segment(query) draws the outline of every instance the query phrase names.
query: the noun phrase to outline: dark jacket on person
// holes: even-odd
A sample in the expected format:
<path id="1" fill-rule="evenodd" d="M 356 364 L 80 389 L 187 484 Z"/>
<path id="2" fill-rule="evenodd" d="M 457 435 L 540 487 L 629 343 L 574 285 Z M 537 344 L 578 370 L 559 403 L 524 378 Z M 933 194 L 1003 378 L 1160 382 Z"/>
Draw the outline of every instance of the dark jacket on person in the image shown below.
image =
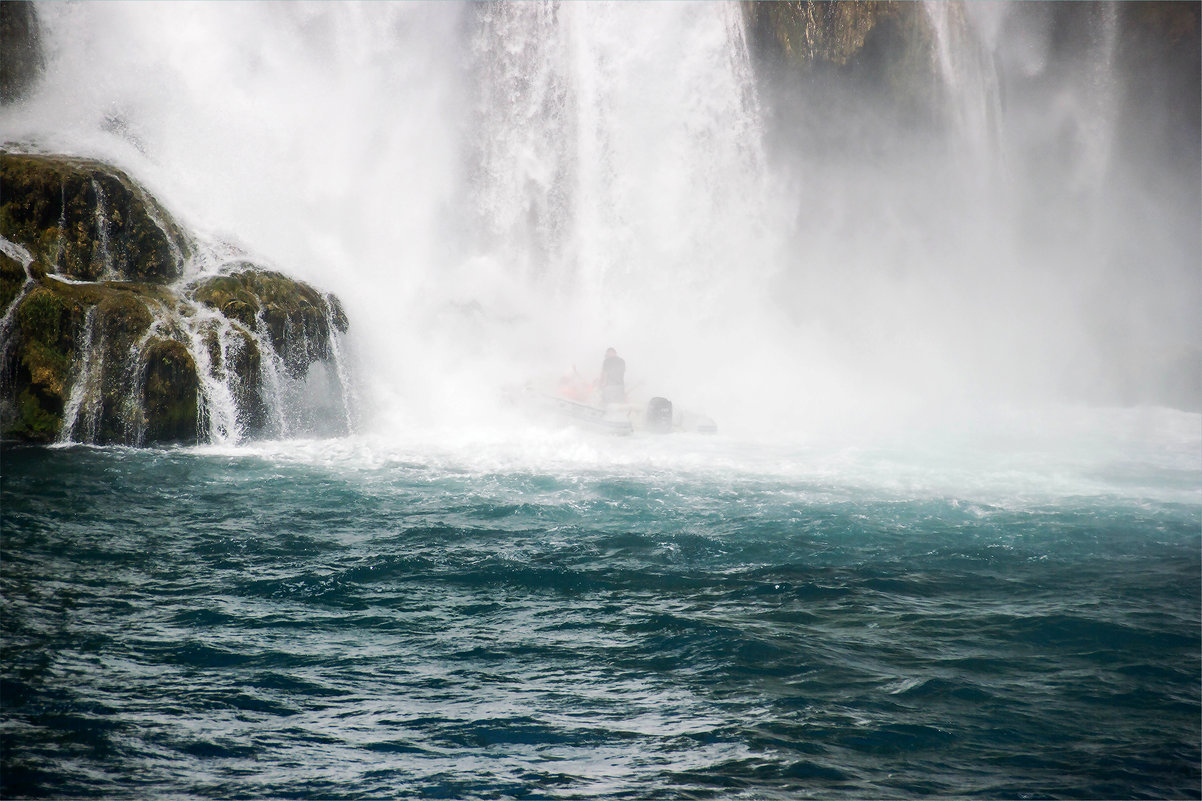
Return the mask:
<path id="1" fill-rule="evenodd" d="M 603 399 L 607 402 L 620 402 L 625 400 L 624 380 L 625 362 L 621 357 L 614 355 L 605 357 L 603 362 L 600 385 Z"/>

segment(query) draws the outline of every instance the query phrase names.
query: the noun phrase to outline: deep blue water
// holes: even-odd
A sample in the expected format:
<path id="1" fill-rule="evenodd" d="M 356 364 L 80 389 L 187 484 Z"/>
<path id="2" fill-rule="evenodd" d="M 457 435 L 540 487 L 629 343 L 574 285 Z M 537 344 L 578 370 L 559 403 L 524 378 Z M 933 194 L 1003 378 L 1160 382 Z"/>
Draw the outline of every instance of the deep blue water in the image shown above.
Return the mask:
<path id="1" fill-rule="evenodd" d="M 312 442 L 302 448 L 149 450 L 3 447 L 1 796 L 100 798 L 505 798 L 918 797 L 1195 798 L 1200 796 L 1200 609 L 1202 516 L 1196 460 L 1102 460 L 1051 465 L 1029 458 L 973 483 L 971 464 L 944 481 L 919 468 L 901 476 L 862 455 L 808 470 L 703 467 L 721 444 L 659 459 L 653 451 L 566 464 L 396 454 L 367 458 L 348 445 L 336 459 Z"/>

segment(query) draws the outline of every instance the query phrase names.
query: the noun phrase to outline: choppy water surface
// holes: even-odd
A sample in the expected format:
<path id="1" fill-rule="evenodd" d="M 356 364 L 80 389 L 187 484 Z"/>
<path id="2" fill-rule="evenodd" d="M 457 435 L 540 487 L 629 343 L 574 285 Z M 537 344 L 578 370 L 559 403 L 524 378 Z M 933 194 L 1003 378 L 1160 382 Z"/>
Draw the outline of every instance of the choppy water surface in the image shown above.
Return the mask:
<path id="1" fill-rule="evenodd" d="M 280 443 L 241 449 L 148 450 L 11 447 L 3 450 L 3 797 L 796 797 L 801 796 L 1198 797 L 1201 488 L 1196 415 L 1100 442 L 1088 434 L 1025 451 L 772 448 L 713 438 L 602 441 L 564 431 L 516 449 L 513 441 L 383 447 L 362 440 Z"/>

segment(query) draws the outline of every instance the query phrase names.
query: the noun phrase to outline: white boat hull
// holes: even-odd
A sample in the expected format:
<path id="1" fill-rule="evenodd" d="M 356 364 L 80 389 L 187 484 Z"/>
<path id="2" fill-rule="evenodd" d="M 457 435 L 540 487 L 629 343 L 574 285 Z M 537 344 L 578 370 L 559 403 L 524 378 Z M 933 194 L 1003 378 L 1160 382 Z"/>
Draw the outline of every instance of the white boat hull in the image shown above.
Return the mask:
<path id="1" fill-rule="evenodd" d="M 706 415 L 681 409 L 662 398 L 655 398 L 643 403 L 603 403 L 584 402 L 528 387 L 520 395 L 524 406 L 537 416 L 611 435 L 628 435 L 636 432 L 657 433 L 669 433 L 688 432 L 713 434 L 718 430 L 714 421 Z"/>

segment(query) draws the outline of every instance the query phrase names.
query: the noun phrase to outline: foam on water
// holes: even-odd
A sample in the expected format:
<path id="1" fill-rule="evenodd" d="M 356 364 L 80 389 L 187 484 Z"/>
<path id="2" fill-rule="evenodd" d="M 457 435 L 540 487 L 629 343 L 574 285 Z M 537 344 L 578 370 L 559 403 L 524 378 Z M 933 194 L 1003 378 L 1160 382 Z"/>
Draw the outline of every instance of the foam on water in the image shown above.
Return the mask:
<path id="1" fill-rule="evenodd" d="M 420 464 L 433 473 L 481 475 L 616 475 L 654 482 L 695 479 L 738 486 L 747 482 L 778 482 L 783 490 L 814 498 L 832 495 L 903 498 L 952 498 L 1010 508 L 1025 508 L 1071 500 L 1118 498 L 1195 506 L 1202 504 L 1202 422 L 1198 415 L 1161 408 L 1095 409 L 1067 406 L 1029 410 L 1000 408 L 955 420 L 916 420 L 906 429 L 850 441 L 844 434 L 829 439 L 687 435 L 608 437 L 572 428 L 548 427 L 515 417 L 511 426 L 432 428 L 385 440 L 375 433 L 330 440 L 273 440 L 229 446 L 211 445 L 196 447 L 196 453 L 218 456 L 249 456 L 283 464 L 309 465 L 338 472 L 382 476 Z"/>
<path id="2" fill-rule="evenodd" d="M 757 798 L 805 795 L 1189 797 L 1198 786 L 1199 506 L 1126 494 L 1087 495 L 1039 496 L 1009 507 L 950 495 L 922 477 L 903 493 L 863 485 L 864 470 L 852 465 L 858 485 L 775 475 L 768 469 L 708 473 L 680 467 L 695 445 L 730 450 L 720 439 L 606 440 L 543 472 L 486 454 L 395 451 L 362 441 L 264 443 L 254 449 L 5 448 L 3 594 L 5 718 L 1 777 L 6 797 L 156 795 L 330 797 L 353 787 L 363 797 L 622 797 L 656 795 Z"/>

